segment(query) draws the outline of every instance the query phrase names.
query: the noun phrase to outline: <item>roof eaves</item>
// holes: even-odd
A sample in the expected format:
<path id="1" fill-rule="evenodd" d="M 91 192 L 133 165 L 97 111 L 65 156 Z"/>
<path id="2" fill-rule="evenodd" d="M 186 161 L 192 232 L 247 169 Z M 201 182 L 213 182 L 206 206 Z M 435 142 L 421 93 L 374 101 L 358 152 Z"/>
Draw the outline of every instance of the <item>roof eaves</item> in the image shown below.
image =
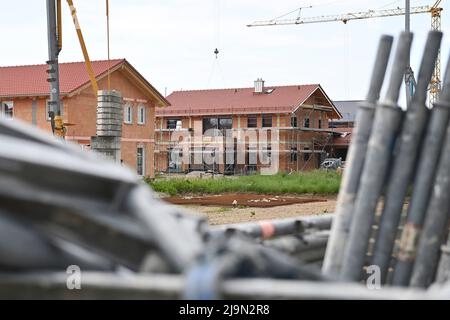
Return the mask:
<path id="1" fill-rule="evenodd" d="M 331 105 L 333 109 L 340 118 L 342 119 L 343 117 L 342 115 L 333 102 L 328 96 L 323 89 L 320 84 L 318 85 L 321 91 L 324 95 L 328 101 Z"/>
<path id="2" fill-rule="evenodd" d="M 0 95 L 0 99 L 5 99 L 24 98 L 32 98 L 45 97 L 49 97 L 49 93 L 34 93 L 32 94 L 22 94 L 4 95 Z M 60 95 L 61 97 L 65 97 L 70 96 L 69 93 L 65 92 L 61 92 Z"/>
<path id="3" fill-rule="evenodd" d="M 148 81 L 125 59 L 124 60 L 124 66 L 129 69 L 132 73 L 150 89 L 150 91 L 154 97 L 158 102 L 157 107 L 167 107 L 171 105 L 169 101 Z"/>
<path id="4" fill-rule="evenodd" d="M 320 85 L 316 84 L 313 86 L 315 86 L 314 89 L 312 89 L 310 93 L 306 98 L 301 101 L 300 102 L 297 106 L 294 106 L 294 110 L 291 112 L 294 113 L 303 105 L 305 101 L 311 97 L 318 88 L 320 88 Z"/>

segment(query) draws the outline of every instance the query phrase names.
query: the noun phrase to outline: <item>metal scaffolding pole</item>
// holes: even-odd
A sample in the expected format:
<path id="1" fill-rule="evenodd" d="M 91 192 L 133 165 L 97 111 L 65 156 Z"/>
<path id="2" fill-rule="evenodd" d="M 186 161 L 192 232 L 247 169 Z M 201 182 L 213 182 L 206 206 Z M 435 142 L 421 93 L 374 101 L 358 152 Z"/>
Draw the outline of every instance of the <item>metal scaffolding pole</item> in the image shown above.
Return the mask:
<path id="1" fill-rule="evenodd" d="M 46 63 L 49 65 L 48 74 L 48 81 L 50 85 L 50 98 L 48 103 L 51 107 L 51 111 L 53 111 L 55 116 L 61 116 L 60 105 L 60 97 L 59 78 L 58 55 L 59 55 L 57 22 L 56 9 L 56 0 L 46 0 L 47 8 L 48 49 L 48 55 L 49 59 Z"/>

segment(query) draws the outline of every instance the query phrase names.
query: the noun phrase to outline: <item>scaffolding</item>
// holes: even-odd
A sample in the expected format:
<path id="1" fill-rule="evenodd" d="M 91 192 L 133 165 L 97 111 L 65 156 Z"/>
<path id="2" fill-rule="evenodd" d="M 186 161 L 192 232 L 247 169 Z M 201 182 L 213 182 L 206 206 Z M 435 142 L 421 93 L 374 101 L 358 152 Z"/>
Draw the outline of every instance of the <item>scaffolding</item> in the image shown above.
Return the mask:
<path id="1" fill-rule="evenodd" d="M 175 117 L 157 117 L 157 123 L 158 127 L 155 131 L 155 172 L 164 174 L 183 173 L 194 171 L 200 171 L 238 175 L 246 175 L 270 166 L 270 164 L 264 164 L 259 161 L 250 164 L 250 156 L 251 152 L 267 153 L 270 158 L 275 151 L 279 155 L 279 172 L 287 172 L 302 171 L 319 168 L 324 159 L 332 152 L 331 148 L 333 137 L 341 133 L 332 128 L 328 128 L 328 117 L 323 113 L 330 112 L 327 108 L 315 105 L 311 106 L 302 106 L 302 116 L 298 113 L 272 113 L 272 121 L 276 120 L 275 126 L 264 128 L 260 126 L 256 128 L 241 127 L 242 114 L 231 113 L 225 116 L 233 118 L 233 124 L 237 121 L 238 125 L 231 129 L 234 149 L 232 151 L 234 155 L 233 165 L 221 164 L 214 165 L 202 164 L 192 165 L 192 158 L 194 154 L 200 152 L 204 154 L 211 151 L 205 149 L 204 145 L 215 146 L 217 151 L 222 152 L 221 156 L 225 159 L 230 151 L 225 145 L 227 137 L 223 136 L 220 140 L 202 136 L 202 141 L 196 141 L 191 115 L 180 117 L 185 124 L 189 118 L 189 128 L 166 129 L 165 120 Z M 259 140 L 257 144 L 257 151 L 253 151 L 249 148 L 251 143 L 247 139 L 247 134 L 251 131 L 257 132 L 261 129 L 278 130 L 279 138 L 277 142 L 279 146 L 278 150 L 272 150 L 270 140 L 268 140 L 267 150 L 261 152 Z M 180 146 L 178 141 L 173 141 L 170 136 L 175 132 L 188 138 L 189 148 L 189 154 L 190 164 L 184 164 L 174 169 L 169 166 L 171 152 L 175 147 Z M 245 149 L 245 164 L 238 163 L 236 154 L 240 147 Z M 262 117 L 263 113 L 248 113 Z M 213 154 L 216 160 L 219 155 Z M 297 122 L 302 118 L 302 123 Z M 292 118 L 296 118 L 295 124 Z"/>

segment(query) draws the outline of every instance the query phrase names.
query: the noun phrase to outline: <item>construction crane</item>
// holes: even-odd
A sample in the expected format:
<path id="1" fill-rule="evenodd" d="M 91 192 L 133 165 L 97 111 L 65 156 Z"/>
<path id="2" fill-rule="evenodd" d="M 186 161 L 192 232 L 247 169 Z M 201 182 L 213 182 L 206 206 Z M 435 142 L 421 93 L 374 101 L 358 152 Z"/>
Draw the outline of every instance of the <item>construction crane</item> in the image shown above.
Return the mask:
<path id="1" fill-rule="evenodd" d="M 48 81 L 50 84 L 49 115 L 51 122 L 52 131 L 54 135 L 59 137 L 64 138 L 66 134 L 66 124 L 63 123 L 61 112 L 60 90 L 59 83 L 59 64 L 58 60 L 59 54 L 62 49 L 62 7 L 61 0 L 46 0 L 47 10 L 47 21 L 48 51 L 49 59 L 47 63 L 49 66 L 47 73 L 49 74 Z M 74 5 L 72 0 L 67 0 L 72 16 L 74 24 L 85 61 L 86 66 L 94 93 L 97 95 L 98 90 L 98 86 L 91 63 L 84 40 Z"/>
<path id="2" fill-rule="evenodd" d="M 362 12 L 350 13 L 335 15 L 327 15 L 311 17 L 302 17 L 300 14 L 303 7 L 289 13 L 292 13 L 298 11 L 298 16 L 294 19 L 279 19 L 279 18 L 263 21 L 256 21 L 246 26 L 251 27 L 273 26 L 292 25 L 296 25 L 331 22 L 342 22 L 345 24 L 352 20 L 357 20 L 398 16 L 412 14 L 430 13 L 432 18 L 431 29 L 441 31 L 441 13 L 443 9 L 439 6 L 442 0 L 437 0 L 433 6 L 421 6 L 409 8 L 399 8 L 380 10 L 370 10 Z M 430 84 L 430 92 L 429 99 L 430 105 L 436 101 L 441 87 L 441 68 L 440 55 L 437 60 L 432 80 Z"/>

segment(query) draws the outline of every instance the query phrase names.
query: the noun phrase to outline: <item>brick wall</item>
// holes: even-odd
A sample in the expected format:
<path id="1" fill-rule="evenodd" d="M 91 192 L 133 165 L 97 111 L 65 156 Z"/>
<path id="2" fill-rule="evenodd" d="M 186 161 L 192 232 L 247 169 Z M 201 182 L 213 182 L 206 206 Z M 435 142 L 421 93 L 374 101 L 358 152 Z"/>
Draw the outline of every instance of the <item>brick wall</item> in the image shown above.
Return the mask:
<path id="1" fill-rule="evenodd" d="M 121 70 L 117 70 L 111 74 L 111 88 L 120 91 L 125 101 L 133 104 L 133 115 L 132 124 L 123 124 L 122 151 L 122 159 L 124 164 L 136 171 L 137 161 L 137 149 L 139 145 L 145 148 L 145 175 L 154 177 L 154 140 L 155 118 L 155 103 L 151 101 L 123 74 Z M 86 145 L 90 143 L 90 137 L 95 135 L 96 123 L 96 97 L 89 86 L 71 97 L 65 97 L 62 99 L 63 105 L 63 118 L 65 123 L 74 124 L 68 127 L 67 140 L 71 140 L 80 144 Z M 46 108 L 46 104 L 47 98 L 40 98 L 36 99 L 28 98 L 23 98 L 19 99 L 14 99 L 14 118 L 19 119 L 45 130 L 51 131 L 50 123 L 47 119 Z M 146 117 L 144 125 L 137 124 L 137 114 L 139 105 L 143 105 L 145 108 Z M 107 89 L 107 80 L 104 78 L 98 82 L 100 90 Z M 33 100 L 36 104 L 36 111 L 32 111 Z"/>

